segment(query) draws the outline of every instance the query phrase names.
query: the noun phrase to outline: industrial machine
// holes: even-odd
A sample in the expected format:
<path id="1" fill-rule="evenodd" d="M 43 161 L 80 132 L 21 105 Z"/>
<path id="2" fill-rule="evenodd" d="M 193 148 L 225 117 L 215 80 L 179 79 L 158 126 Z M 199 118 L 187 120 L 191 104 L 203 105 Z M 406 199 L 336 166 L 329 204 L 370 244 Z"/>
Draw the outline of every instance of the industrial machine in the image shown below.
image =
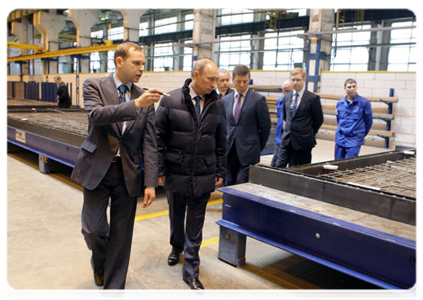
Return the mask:
<path id="1" fill-rule="evenodd" d="M 73 167 L 80 150 L 81 145 L 87 136 L 88 120 L 86 112 L 82 109 L 60 109 L 56 107 L 41 106 L 31 105 L 18 105 L 8 107 L 7 124 L 7 141 L 12 144 L 29 150 L 38 154 L 40 171 L 46 173 L 50 173 L 50 158 L 68 166 Z"/>
<path id="2" fill-rule="evenodd" d="M 241 266 L 245 261 L 246 236 L 255 239 L 345 273 L 380 287 L 389 289 L 410 288 L 416 283 L 416 162 L 415 151 L 403 151 L 399 150 L 353 158 L 281 169 L 259 165 L 250 167 L 250 182 L 220 189 L 223 194 L 223 208 L 222 219 L 216 223 L 220 226 L 219 259 L 235 266 Z"/>

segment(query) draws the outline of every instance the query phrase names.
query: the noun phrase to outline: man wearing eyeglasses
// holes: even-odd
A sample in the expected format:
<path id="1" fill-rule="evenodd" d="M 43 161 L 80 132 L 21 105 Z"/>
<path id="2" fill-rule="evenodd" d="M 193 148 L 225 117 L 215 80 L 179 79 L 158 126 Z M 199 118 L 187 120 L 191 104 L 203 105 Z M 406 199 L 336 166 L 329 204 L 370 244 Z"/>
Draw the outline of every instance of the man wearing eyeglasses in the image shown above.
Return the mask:
<path id="1" fill-rule="evenodd" d="M 271 125 L 271 121 L 269 112 L 265 97 L 249 88 L 250 76 L 250 69 L 244 65 L 239 65 L 234 68 L 232 80 L 236 91 L 222 98 L 225 107 L 227 127 L 228 157 L 226 185 L 233 185 L 248 182 L 249 176 L 249 166 L 260 162 L 260 152 L 264 149 L 270 133 Z"/>

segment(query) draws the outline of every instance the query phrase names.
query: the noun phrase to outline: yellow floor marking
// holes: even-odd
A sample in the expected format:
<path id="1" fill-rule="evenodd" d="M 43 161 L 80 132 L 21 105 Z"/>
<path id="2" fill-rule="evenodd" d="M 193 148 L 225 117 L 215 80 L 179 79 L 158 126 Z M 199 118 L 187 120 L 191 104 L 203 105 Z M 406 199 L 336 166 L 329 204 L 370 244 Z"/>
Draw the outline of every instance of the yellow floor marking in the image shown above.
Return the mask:
<path id="1" fill-rule="evenodd" d="M 214 237 L 216 238 L 213 238 L 203 241 L 200 247 L 200 248 L 209 246 L 215 244 L 219 242 L 219 237 Z"/>
<path id="2" fill-rule="evenodd" d="M 169 214 L 169 210 L 164 210 L 166 211 L 161 211 L 154 213 L 143 215 L 135 217 L 135 221 L 143 220 L 152 218 L 161 216 L 168 215 Z M 207 206 L 221 203 L 224 201 L 221 199 L 216 199 L 218 200 L 213 200 L 208 202 Z"/>

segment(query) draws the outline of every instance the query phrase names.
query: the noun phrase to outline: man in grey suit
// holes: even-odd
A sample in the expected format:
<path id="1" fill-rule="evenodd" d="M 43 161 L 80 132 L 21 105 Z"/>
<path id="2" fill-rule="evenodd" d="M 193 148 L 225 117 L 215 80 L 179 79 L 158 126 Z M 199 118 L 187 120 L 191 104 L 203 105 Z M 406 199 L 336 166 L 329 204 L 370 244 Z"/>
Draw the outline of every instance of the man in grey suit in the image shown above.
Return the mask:
<path id="1" fill-rule="evenodd" d="M 82 145 L 71 178 L 83 186 L 84 201 L 82 211 L 82 232 L 88 247 L 92 252 L 91 264 L 93 268 L 95 284 L 106 289 L 123 289 L 125 285 L 132 241 L 133 228 L 138 196 L 144 192 L 143 207 L 149 206 L 155 198 L 155 188 L 157 184 L 157 170 L 158 166 L 154 103 L 160 100 L 160 91 L 154 89 L 144 92 L 134 84 L 139 81 L 143 73 L 145 61 L 145 56 L 140 46 L 134 43 L 123 43 L 116 48 L 114 57 L 116 72 L 108 77 L 85 80 L 83 87 L 84 106 L 89 118 L 88 135 Z M 107 220 L 106 212 L 109 202 L 110 198 L 110 225 Z"/>
<path id="2" fill-rule="evenodd" d="M 260 162 L 260 152 L 264 149 L 270 133 L 271 125 L 271 121 L 269 112 L 265 97 L 249 88 L 250 76 L 250 70 L 247 66 L 239 65 L 233 69 L 233 80 L 235 92 L 228 95 L 222 98 L 225 107 L 227 126 L 228 156 L 227 173 L 226 185 L 231 185 L 248 182 L 249 176 L 249 166 Z"/>
<path id="3" fill-rule="evenodd" d="M 290 75 L 293 86 L 293 91 L 284 97 L 283 114 L 285 124 L 282 136 L 278 158 L 276 162 L 276 167 L 281 168 L 286 167 L 288 163 L 292 166 L 311 163 L 312 157 L 311 155 L 312 149 L 316 144 L 315 136 L 323 122 L 324 118 L 321 104 L 319 96 L 306 90 L 305 86 L 306 76 L 306 72 L 300 68 L 295 68 Z"/>

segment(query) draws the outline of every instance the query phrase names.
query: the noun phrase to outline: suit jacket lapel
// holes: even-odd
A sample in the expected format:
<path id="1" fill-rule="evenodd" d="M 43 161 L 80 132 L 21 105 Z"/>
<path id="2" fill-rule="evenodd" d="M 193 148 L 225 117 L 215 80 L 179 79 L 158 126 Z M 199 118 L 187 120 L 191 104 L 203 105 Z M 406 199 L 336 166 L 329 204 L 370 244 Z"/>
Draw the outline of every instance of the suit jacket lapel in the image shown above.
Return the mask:
<path id="1" fill-rule="evenodd" d="M 112 74 L 107 77 L 106 77 L 104 81 L 101 81 L 101 89 L 103 92 L 105 97 L 104 98 L 104 105 L 115 105 L 119 104 L 119 100 L 116 86 L 113 78 L 113 74 Z M 112 123 L 111 126 L 116 132 L 119 137 L 121 134 L 118 123 Z"/>
<path id="2" fill-rule="evenodd" d="M 299 104 L 297 108 L 297 110 L 296 115 L 300 109 L 301 110 L 305 107 L 308 97 L 308 92 L 309 91 L 305 90 L 302 96 L 301 101 Z"/>
<path id="3" fill-rule="evenodd" d="M 142 95 L 143 91 L 136 88 L 134 82 L 132 85 L 131 91 L 131 95 L 130 100 L 132 101 L 136 99 L 141 95 Z M 132 120 L 130 121 L 126 121 L 126 128 L 123 134 L 124 134 L 130 130 L 134 124 L 136 120 Z M 145 108 L 141 108 L 139 112 L 140 113 L 144 110 L 142 109 L 147 109 Z"/>

